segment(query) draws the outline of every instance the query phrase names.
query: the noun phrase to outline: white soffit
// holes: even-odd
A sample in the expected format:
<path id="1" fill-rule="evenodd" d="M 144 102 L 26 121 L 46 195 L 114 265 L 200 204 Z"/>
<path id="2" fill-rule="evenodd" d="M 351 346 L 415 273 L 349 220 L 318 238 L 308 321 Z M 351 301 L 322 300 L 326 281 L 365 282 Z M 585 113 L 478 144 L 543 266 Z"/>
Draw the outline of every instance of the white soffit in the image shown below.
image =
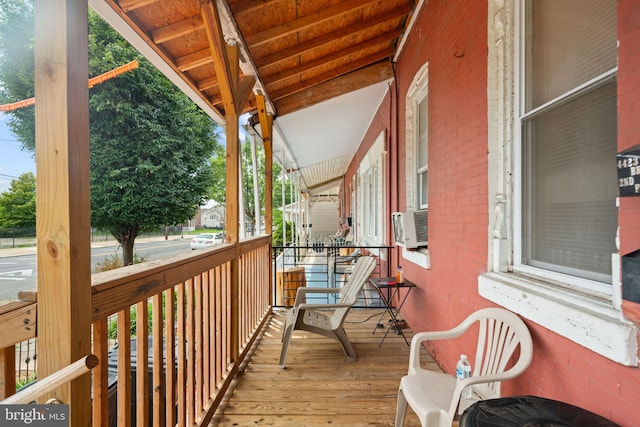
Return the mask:
<path id="1" fill-rule="evenodd" d="M 361 142 L 389 87 L 389 81 L 384 81 L 323 102 L 301 110 L 275 118 L 278 126 L 288 144 L 289 148 L 295 159 L 297 167 L 301 169 L 338 158 L 347 157 L 351 159 Z M 334 178 L 329 176 L 325 179 Z"/>

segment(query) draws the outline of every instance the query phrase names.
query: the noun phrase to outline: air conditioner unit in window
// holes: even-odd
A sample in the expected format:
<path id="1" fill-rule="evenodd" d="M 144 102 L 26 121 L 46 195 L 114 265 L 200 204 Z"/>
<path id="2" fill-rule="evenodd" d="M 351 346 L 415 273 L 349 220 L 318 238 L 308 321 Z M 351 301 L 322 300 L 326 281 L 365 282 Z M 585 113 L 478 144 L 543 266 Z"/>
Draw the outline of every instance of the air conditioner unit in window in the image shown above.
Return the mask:
<path id="1" fill-rule="evenodd" d="M 397 212 L 392 213 L 392 224 L 394 235 L 394 241 L 396 245 L 403 246 L 409 249 L 428 245 L 428 210 Z"/>

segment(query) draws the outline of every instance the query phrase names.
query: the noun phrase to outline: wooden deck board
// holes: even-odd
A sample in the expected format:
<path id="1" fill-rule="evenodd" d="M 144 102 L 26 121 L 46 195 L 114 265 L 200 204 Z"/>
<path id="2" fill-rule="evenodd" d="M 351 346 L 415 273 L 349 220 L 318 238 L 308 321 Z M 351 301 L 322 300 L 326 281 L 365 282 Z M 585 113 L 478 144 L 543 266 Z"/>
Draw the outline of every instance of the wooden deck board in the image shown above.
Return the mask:
<path id="1" fill-rule="evenodd" d="M 397 389 L 400 379 L 407 371 L 409 349 L 402 337 L 390 331 L 381 347 L 380 342 L 385 330 L 374 328 L 382 309 L 351 309 L 345 327 L 358 355 L 358 361 L 348 362 L 339 345 L 331 339 L 301 331 L 294 332 L 288 353 L 286 370 L 278 367 L 284 311 L 277 311 L 265 328 L 253 351 L 252 357 L 242 368 L 241 372 L 210 425 L 218 427 L 259 425 L 264 426 L 373 426 L 394 426 Z M 404 426 L 411 427 L 420 425 L 415 415 L 409 409 Z M 431 368 L 440 369 L 429 357 L 424 356 Z M 409 340 L 412 335 L 411 329 L 404 329 Z"/>

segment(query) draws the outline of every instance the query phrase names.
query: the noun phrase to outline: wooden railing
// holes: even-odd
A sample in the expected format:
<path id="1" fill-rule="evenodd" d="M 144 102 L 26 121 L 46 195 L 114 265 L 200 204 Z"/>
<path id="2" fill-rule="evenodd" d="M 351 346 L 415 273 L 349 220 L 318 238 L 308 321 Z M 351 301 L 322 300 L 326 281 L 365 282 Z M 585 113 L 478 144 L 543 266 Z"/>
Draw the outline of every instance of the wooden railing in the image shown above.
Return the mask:
<path id="1" fill-rule="evenodd" d="M 116 407 L 118 425 L 130 425 L 132 419 L 143 425 L 181 425 L 206 425 L 212 417 L 240 364 L 271 311 L 271 288 L 270 284 L 271 251 L 270 236 L 250 239 L 237 245 L 223 245 L 196 255 L 186 254 L 92 275 L 93 354 L 97 355 L 100 363 L 93 371 L 93 426 L 106 426 Z M 0 398 L 13 394 L 15 390 L 15 343 L 35 337 L 35 320 L 27 322 L 26 313 L 37 310 L 35 304 L 16 304 L 15 309 L 0 312 L 0 328 L 10 327 L 20 332 L 0 341 Z M 132 365 L 136 374 L 132 378 Z M 135 355 L 131 351 L 135 344 Z"/>
<path id="2" fill-rule="evenodd" d="M 45 394 L 50 392 L 76 378 L 89 372 L 98 365 L 98 360 L 96 356 L 92 355 L 87 355 L 79 360 L 52 374 L 32 385 L 0 401 L 2 405 L 19 404 L 28 404 L 36 400 Z"/>

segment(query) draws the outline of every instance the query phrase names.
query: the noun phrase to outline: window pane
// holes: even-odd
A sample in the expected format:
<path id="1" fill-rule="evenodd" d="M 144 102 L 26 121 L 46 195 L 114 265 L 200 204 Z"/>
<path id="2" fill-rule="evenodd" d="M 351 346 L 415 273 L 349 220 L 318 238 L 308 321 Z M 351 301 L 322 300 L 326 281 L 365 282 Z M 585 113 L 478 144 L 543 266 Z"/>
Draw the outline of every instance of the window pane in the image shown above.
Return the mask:
<path id="1" fill-rule="evenodd" d="M 527 27 L 526 78 L 527 82 L 526 111 L 533 109 L 615 67 L 617 63 L 616 0 L 528 0 L 527 5 L 528 18 Z"/>
<path id="2" fill-rule="evenodd" d="M 428 172 L 423 173 L 419 174 L 419 205 L 420 209 L 425 209 L 428 205 Z"/>
<path id="3" fill-rule="evenodd" d="M 418 170 L 428 165 L 428 122 L 427 99 L 425 96 L 418 104 L 418 147 Z"/>
<path id="4" fill-rule="evenodd" d="M 614 240 L 617 226 L 617 209 L 615 203 L 617 192 L 617 178 L 615 164 L 617 130 L 616 85 L 610 83 L 526 121 L 524 131 L 526 136 L 525 155 L 530 158 L 525 178 L 526 200 L 524 235 L 525 249 L 523 262 L 554 270 L 597 280 L 603 280 L 611 275 L 611 254 L 616 251 Z"/>

